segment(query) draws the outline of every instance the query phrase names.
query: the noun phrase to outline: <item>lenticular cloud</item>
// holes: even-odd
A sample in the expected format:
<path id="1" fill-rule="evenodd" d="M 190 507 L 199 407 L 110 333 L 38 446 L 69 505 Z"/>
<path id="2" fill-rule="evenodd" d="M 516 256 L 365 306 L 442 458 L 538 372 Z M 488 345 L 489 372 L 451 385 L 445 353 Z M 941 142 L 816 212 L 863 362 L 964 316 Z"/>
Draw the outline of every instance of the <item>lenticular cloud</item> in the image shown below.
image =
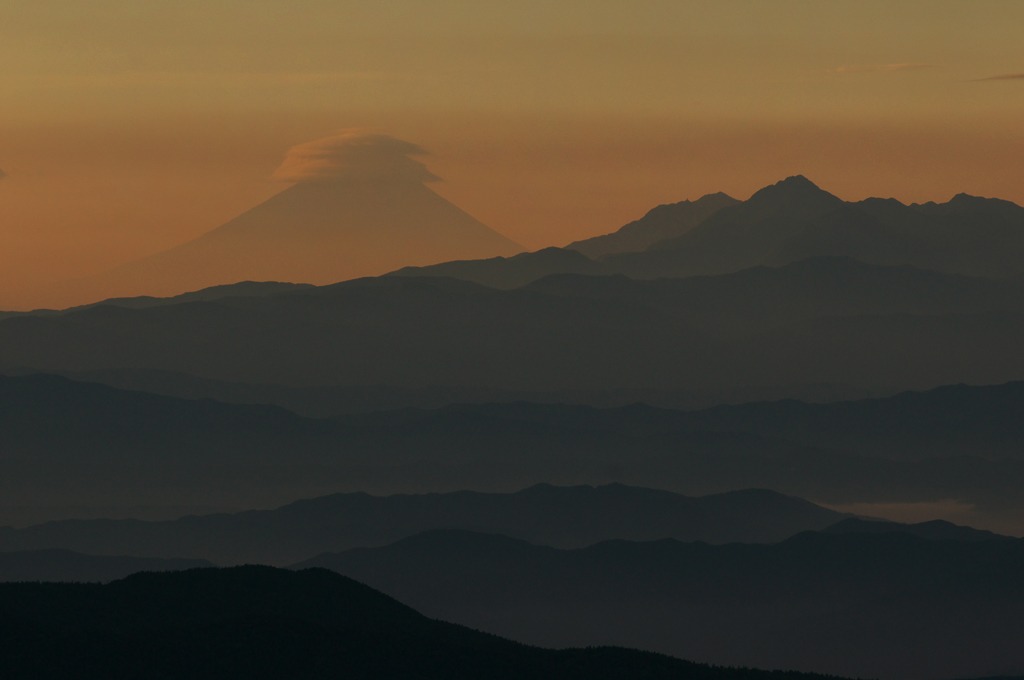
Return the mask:
<path id="1" fill-rule="evenodd" d="M 371 133 L 359 130 L 347 130 L 337 135 L 293 146 L 287 153 L 283 162 L 274 174 L 277 179 L 292 182 L 313 182 L 347 180 L 403 181 L 421 183 L 439 179 L 421 163 L 411 157 L 424 155 L 428 153 L 417 145 L 387 135 Z"/>

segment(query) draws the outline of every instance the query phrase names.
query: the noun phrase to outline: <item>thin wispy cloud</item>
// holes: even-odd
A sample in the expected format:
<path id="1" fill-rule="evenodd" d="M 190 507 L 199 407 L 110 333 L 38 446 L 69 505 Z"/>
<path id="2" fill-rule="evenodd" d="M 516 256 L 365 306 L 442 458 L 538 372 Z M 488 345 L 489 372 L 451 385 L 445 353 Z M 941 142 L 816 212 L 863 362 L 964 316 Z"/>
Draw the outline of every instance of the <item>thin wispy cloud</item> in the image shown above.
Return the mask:
<path id="1" fill-rule="evenodd" d="M 880 73 L 887 73 L 920 70 L 938 68 L 936 64 L 904 62 L 904 63 L 872 64 L 842 65 L 831 70 L 834 74 Z"/>
<path id="2" fill-rule="evenodd" d="M 272 71 L 262 72 L 212 71 L 124 71 L 107 73 L 60 73 L 25 76 L 7 76 L 8 80 L 28 84 L 70 88 L 115 88 L 160 87 L 164 88 L 201 86 L 210 87 L 238 86 L 253 87 L 276 87 L 342 84 L 348 82 L 397 79 L 396 74 L 372 71 L 362 72 L 306 72 Z"/>
<path id="3" fill-rule="evenodd" d="M 1009 74 L 1002 74 L 981 78 L 975 79 L 971 82 L 997 81 L 1001 81 L 1024 80 L 1024 73 L 1011 73 Z"/>

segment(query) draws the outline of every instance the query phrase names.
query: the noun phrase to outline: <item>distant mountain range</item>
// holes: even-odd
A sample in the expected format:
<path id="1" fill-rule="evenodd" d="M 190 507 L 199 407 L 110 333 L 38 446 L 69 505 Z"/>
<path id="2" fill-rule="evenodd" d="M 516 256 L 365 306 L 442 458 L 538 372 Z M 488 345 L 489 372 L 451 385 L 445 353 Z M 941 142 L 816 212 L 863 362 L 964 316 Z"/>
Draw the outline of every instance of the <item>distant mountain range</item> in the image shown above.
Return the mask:
<path id="1" fill-rule="evenodd" d="M 893 199 L 871 199 L 848 203 L 821 189 L 803 176 L 793 176 L 754 193 L 748 200 L 740 202 L 720 194 L 658 208 L 612 234 L 571 244 L 565 248 L 585 257 L 573 259 L 551 251 L 518 255 L 513 268 L 501 259 L 474 263 L 451 263 L 400 270 L 401 275 L 455 277 L 503 287 L 516 287 L 550 274 L 567 273 L 561 262 L 576 262 L 576 271 L 598 274 L 623 274 L 636 278 L 681 277 L 729 273 L 757 266 L 778 266 L 822 256 L 844 256 L 879 265 L 908 266 L 963 275 L 1014 278 L 1024 274 L 1024 209 L 1010 202 L 959 194 L 947 203 L 903 204 Z"/>
<path id="2" fill-rule="evenodd" d="M 664 679 L 685 677 L 703 680 L 827 680 L 822 676 L 714 668 L 649 653 L 613 648 L 559 651 L 525 646 L 455 625 L 434 621 L 368 587 L 324 570 L 288 571 L 252 566 L 225 570 L 199 569 L 166 574 L 142 573 L 108 584 L 0 584 L 0 632 L 5 644 L 0 659 L 0 675 L 6 678 L 103 678 L 126 677 L 167 678 L 409 678 L 438 679 L 515 678 L 618 679 L 626 677 Z"/>
<path id="3" fill-rule="evenodd" d="M 116 299 L 59 312 L 0 315 L 0 370 L 72 372 L 174 385 L 181 397 L 249 393 L 243 400 L 286 401 L 316 415 L 363 409 L 514 399 L 618 405 L 634 400 L 681 406 L 786 398 L 837 400 L 959 383 L 992 384 L 1024 379 L 1024 247 L 1024 208 L 1005 201 L 960 195 L 945 204 L 904 205 L 890 199 L 844 202 L 799 175 L 765 188 L 743 202 L 718 194 L 657 208 L 612 235 L 511 257 L 454 261 L 320 287 L 246 282 L 169 298 Z M 247 249 L 231 240 L 274 234 L 337 264 L 336 250 L 302 235 L 331 233 L 338 215 L 394 210 L 398 189 L 358 191 L 340 181 L 300 183 L 215 233 L 243 267 Z M 433 214 L 440 199 L 418 182 L 402 182 L 402 190 L 425 207 L 395 222 L 419 234 L 411 223 Z M 311 216 L 299 231 L 279 228 L 276 215 L 306 212 Z M 430 250 L 402 236 L 396 240 L 425 257 Z M 291 246 L 269 249 L 284 267 Z M 242 278 L 242 273 L 220 268 L 217 277 Z M 290 278 L 286 272 L 266 272 L 265 278 Z"/>
<path id="4" fill-rule="evenodd" d="M 905 205 L 887 198 L 846 203 L 797 175 L 741 201 L 719 194 L 656 208 L 613 234 L 527 254 L 425 188 L 428 171 L 407 156 L 420 150 L 397 139 L 347 136 L 335 162 L 373 142 L 383 175 L 355 178 L 341 164 L 330 177 L 297 173 L 298 184 L 202 238 L 113 273 L 96 285 L 137 286 L 149 296 L 115 298 L 63 310 L 0 314 L 0 525 L 0 568 L 0 577 L 114 581 L 108 585 L 0 584 L 0 677 L 636 677 L 761 678 L 762 672 L 713 668 L 621 649 L 540 650 L 430 620 L 366 587 L 327 572 L 252 568 L 122 576 L 131 571 L 249 562 L 328 567 L 384 590 L 428 614 L 542 646 L 626 644 L 707 662 L 905 680 L 1024 674 L 1024 541 L 942 520 L 903 524 L 840 513 L 817 503 L 873 514 L 885 506 L 942 507 L 984 529 L 1024 535 L 1024 207 L 960 194 L 945 204 Z M 221 284 L 180 295 L 182 281 Z"/>
<path id="5" fill-rule="evenodd" d="M 1024 668 L 1024 618 L 1024 541 L 1018 539 L 968 540 L 925 540 L 917 527 L 880 533 L 872 529 L 851 531 L 849 526 L 839 533 L 804 533 L 776 545 L 711 545 L 670 540 L 642 543 L 612 541 L 577 550 L 560 550 L 500 536 L 454 531 L 424 533 L 381 548 L 356 549 L 311 560 L 298 565 L 327 567 L 376 587 L 427 614 L 530 643 L 548 646 L 629 645 L 713 663 L 770 668 L 814 669 L 819 672 L 896 680 L 919 680 L 995 674 L 1020 674 Z"/>
<path id="6" fill-rule="evenodd" d="M 1024 377 L 1024 283 L 978 279 L 901 267 L 881 267 L 844 259 L 807 260 L 776 269 L 754 269 L 720 277 L 642 282 L 620 277 L 560 277 L 505 291 L 453 279 L 388 277 L 260 294 L 139 303 L 116 302 L 58 314 L 29 314 L 0 319 L 0 370 L 170 372 L 216 382 L 278 385 L 289 388 L 388 388 L 411 394 L 430 387 L 461 394 L 605 395 L 619 391 L 638 397 L 678 392 L 694 395 L 748 394 L 758 398 L 799 397 L 823 384 L 845 386 L 854 394 L 888 393 L 955 383 L 994 384 Z"/>
<path id="7" fill-rule="evenodd" d="M 323 552 L 386 544 L 430 529 L 464 529 L 503 534 L 558 547 L 579 547 L 610 539 L 650 540 L 664 538 L 715 543 L 742 542 L 775 542 L 805 530 L 826 528 L 845 516 L 799 499 L 764 490 L 747 490 L 694 498 L 663 491 L 615 485 L 596 487 L 559 487 L 539 485 L 514 493 L 504 494 L 463 491 L 440 494 L 373 496 L 363 493 L 333 495 L 292 503 L 276 509 L 185 517 L 173 521 L 149 522 L 134 520 L 73 520 L 53 522 L 20 529 L 0 528 L 0 551 L 64 548 L 91 554 L 125 554 L 149 557 L 193 556 L 225 565 L 251 563 L 287 565 Z"/>
<path id="8" fill-rule="evenodd" d="M 957 525 L 947 521 L 937 520 L 909 524 L 851 517 L 841 521 L 824 529 L 823 533 L 836 534 L 877 534 L 898 533 L 910 535 L 929 540 L 981 541 L 998 540 L 1013 540 L 992 532 Z"/>
<path id="9" fill-rule="evenodd" d="M 625 483 L 699 495 L 756 487 L 828 503 L 937 501 L 955 499 L 974 507 L 970 523 L 1006 532 L 1024 533 L 1024 513 L 1018 489 L 1024 470 L 1020 449 L 1021 384 L 986 387 L 960 386 L 878 400 L 816 405 L 781 402 L 682 412 L 637 405 L 612 409 L 523 403 L 452 406 L 434 410 L 403 410 L 321 419 L 303 418 L 280 408 L 165 397 L 43 375 L 0 378 L 0 522 L 20 525 L 70 517 L 175 517 L 185 508 L 260 508 L 343 491 L 416 493 L 465 489 L 507 491 L 543 482 L 562 485 Z"/>

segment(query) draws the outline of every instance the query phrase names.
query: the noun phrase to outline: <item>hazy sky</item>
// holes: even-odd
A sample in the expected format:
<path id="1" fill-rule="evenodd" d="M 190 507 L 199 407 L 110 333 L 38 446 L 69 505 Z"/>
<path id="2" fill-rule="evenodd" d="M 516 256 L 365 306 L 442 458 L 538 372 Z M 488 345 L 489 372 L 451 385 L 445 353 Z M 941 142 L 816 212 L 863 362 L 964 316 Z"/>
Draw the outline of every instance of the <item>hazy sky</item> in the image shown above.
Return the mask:
<path id="1" fill-rule="evenodd" d="M 443 180 L 430 186 L 486 223 L 526 246 L 539 247 L 612 230 L 655 205 L 723 190 L 739 198 L 789 174 L 802 173 L 845 199 L 883 194 L 907 201 L 943 200 L 960 191 L 1024 201 L 1024 108 L 1024 3 L 1013 0 L 896 0 L 652 1 L 562 0 L 558 2 L 271 0 L 0 0 L 0 307 L 23 304 L 19 290 L 56 277 L 79 275 L 175 244 L 209 230 L 286 186 L 272 176 L 290 147 L 350 128 L 367 128 L 412 142 L 431 152 L 420 159 Z"/>

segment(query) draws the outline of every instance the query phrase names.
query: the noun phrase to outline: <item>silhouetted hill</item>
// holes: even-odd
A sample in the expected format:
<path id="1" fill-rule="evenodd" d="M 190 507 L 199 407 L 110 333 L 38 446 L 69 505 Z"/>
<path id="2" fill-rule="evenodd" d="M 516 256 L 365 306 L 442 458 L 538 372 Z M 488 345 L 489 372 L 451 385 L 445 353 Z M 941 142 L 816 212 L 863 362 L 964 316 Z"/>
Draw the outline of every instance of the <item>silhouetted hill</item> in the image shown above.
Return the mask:
<path id="1" fill-rule="evenodd" d="M 0 524 L 25 524 L 72 517 L 138 517 L 163 520 L 189 512 L 276 507 L 295 499 L 359 490 L 380 494 L 459 490 L 507 491 L 542 482 L 562 485 L 626 483 L 697 495 L 747 488 L 766 488 L 827 503 L 959 500 L 976 508 L 969 523 L 1011 533 L 1022 533 L 1020 483 L 1024 476 L 1024 461 L 1019 454 L 1018 386 L 952 389 L 957 398 L 946 401 L 947 391 L 841 405 L 822 411 L 797 403 L 763 404 L 698 412 L 680 412 L 637 405 L 612 409 L 523 403 L 471 405 L 350 415 L 332 420 L 305 419 L 279 408 L 176 399 L 76 382 L 55 376 L 0 377 Z M 110 548 L 79 548 L 91 552 L 120 552 Z"/>
<path id="2" fill-rule="evenodd" d="M 361 584 L 321 569 L 287 572 L 266 567 L 241 567 L 227 570 L 199 569 L 165 574 L 141 573 L 107 585 L 61 584 L 0 584 L 0 631 L 6 644 L 0 659 L 0 674 L 7 678 L 104 678 L 127 677 L 166 678 L 509 678 L 691 678 L 711 680 L 825 678 L 708 667 L 654 654 L 614 648 L 556 651 L 520 645 L 462 627 L 425 618 L 409 608 Z"/>
<path id="3" fill-rule="evenodd" d="M 1020 457 L 1024 452 L 1020 445 L 1024 438 L 1024 381 L 990 386 L 949 385 L 922 392 L 908 392 L 885 398 L 826 404 L 808 404 L 795 401 L 785 401 L 718 407 L 688 414 L 687 418 L 693 428 L 702 430 L 743 431 L 811 446 L 825 446 L 896 458 L 913 459 L 931 455 L 957 456 L 968 453 L 989 457 Z"/>
<path id="4" fill-rule="evenodd" d="M 215 507 L 230 507 L 239 502 L 256 505 L 263 494 L 286 500 L 293 485 L 308 489 L 314 473 L 307 467 L 330 457 L 329 446 L 333 425 L 299 417 L 278 407 L 227 404 L 210 400 L 185 400 L 73 381 L 57 376 L 0 377 L 0 484 L 6 521 L 20 521 L 37 516 L 51 518 L 76 514 L 73 508 L 105 508 L 116 513 L 147 505 L 188 506 L 190 498 Z"/>
<path id="5" fill-rule="evenodd" d="M 663 206 L 615 233 L 567 246 L 599 261 L 590 271 L 556 270 L 558 259 L 553 252 L 545 255 L 546 269 L 536 268 L 517 279 L 501 279 L 502 263 L 464 263 L 421 268 L 415 274 L 445 276 L 512 285 L 524 283 L 526 274 L 587 273 L 622 274 L 641 279 L 724 274 L 758 266 L 779 266 L 814 257 L 843 256 L 875 264 L 909 266 L 971 276 L 1014 278 L 1024 273 L 1024 208 L 1003 200 L 958 195 L 947 203 L 905 205 L 893 199 L 871 199 L 848 203 L 823 190 L 803 176 L 791 177 L 757 191 L 746 201 L 716 205 L 714 210 L 699 210 L 702 201 Z M 665 233 L 666 239 L 653 240 L 653 235 Z"/>
<path id="6" fill-rule="evenodd" d="M 559 277 L 514 290 L 498 290 L 454 279 L 385 277 L 260 296 L 232 297 L 135 309 L 105 305 L 58 315 L 0 318 L 0 370 L 37 369 L 68 372 L 149 371 L 184 374 L 215 382 L 273 385 L 296 388 L 389 386 L 412 393 L 433 387 L 459 395 L 502 394 L 608 395 L 620 390 L 637 398 L 679 391 L 694 395 L 738 394 L 766 398 L 800 396 L 800 386 L 838 385 L 873 394 L 962 382 L 986 384 L 1024 378 L 1024 306 L 1024 287 L 1015 282 L 995 282 L 910 269 L 861 265 L 849 259 L 803 261 L 780 269 L 755 269 L 728 276 L 676 281 L 634 282 L 624 278 Z"/>
<path id="7" fill-rule="evenodd" d="M 22 312 L 0 312 L 0 319 L 18 316 L 51 316 L 71 312 L 76 312 L 100 306 L 111 306 L 138 309 L 191 302 L 212 302 L 226 298 L 262 296 L 311 288 L 311 284 L 277 282 L 241 281 L 243 282 L 213 286 L 168 297 L 140 296 L 132 297 L 110 298 L 96 302 L 63 309 L 39 309 Z"/>
<path id="8" fill-rule="evenodd" d="M 915 268 L 871 265 L 846 257 L 817 257 L 774 268 L 756 267 L 727 275 L 641 281 L 623 277 L 551 276 L 532 283 L 526 289 L 552 295 L 609 300 L 658 309 L 664 313 L 683 318 L 717 337 L 732 340 L 758 333 L 778 331 L 795 332 L 793 325 L 813 319 L 827 320 L 848 317 L 907 315 L 933 316 L 985 312 L 1024 311 L 1024 287 L 1017 283 L 938 273 Z"/>
<path id="9" fill-rule="evenodd" d="M 620 303 L 552 297 L 529 291 L 500 291 L 454 280 L 390 278 L 369 279 L 293 293 L 136 309 L 103 306 L 53 317 L 28 316 L 0 320 L 0 353 L 4 367 L 73 370 L 136 368 L 177 371 L 218 380 L 307 386 L 324 384 L 371 385 L 485 385 L 506 389 L 574 389 L 629 385 L 652 379 L 651 357 L 664 357 L 684 345 L 694 359 L 715 366 L 719 349 L 680 318 L 666 318 L 654 310 L 628 307 Z M 677 372 L 692 374 L 692 366 L 681 366 Z"/>
<path id="10" fill-rule="evenodd" d="M 596 260 L 615 253 L 643 251 L 656 243 L 680 236 L 696 227 L 703 221 L 723 208 L 739 202 L 724 193 L 707 194 L 696 201 L 684 201 L 655 207 L 640 219 L 629 223 L 612 233 L 570 243 L 566 248 L 580 252 Z"/>
<path id="11" fill-rule="evenodd" d="M 668 540 L 646 543 L 615 541 L 569 551 L 468 532 L 434 532 L 406 539 L 386 548 L 360 549 L 319 557 L 302 565 L 327 567 L 371 584 L 426 613 L 531 643 L 550 645 L 624 644 L 716 663 L 799 668 L 849 675 L 907 680 L 1019 672 L 1024 666 L 1024 649 L 1018 644 L 1024 629 L 1024 540 L 965 541 L 924 539 L 906 534 L 802 534 L 777 545 L 711 545 Z"/>
<path id="12" fill-rule="evenodd" d="M 213 566 L 210 562 L 203 560 L 149 558 L 121 556 L 91 555 L 60 549 L 46 549 L 14 552 L 0 552 L 0 582 L 46 581 L 51 582 L 109 582 L 142 571 L 172 571 Z"/>
<path id="13" fill-rule="evenodd" d="M 447 262 L 429 266 L 401 268 L 388 276 L 450 278 L 468 281 L 495 288 L 508 289 L 516 288 L 549 275 L 566 273 L 598 275 L 609 273 L 608 269 L 580 252 L 572 249 L 549 247 L 538 251 L 523 253 L 508 257 L 497 257 L 484 260 L 470 260 Z"/>
<path id="14" fill-rule="evenodd" d="M 958 525 L 942 520 L 935 520 L 912 524 L 856 518 L 848 518 L 822 530 L 825 534 L 862 534 L 903 533 L 930 540 L 984 541 L 991 540 L 1017 540 L 991 532 Z"/>
<path id="15" fill-rule="evenodd" d="M 668 492 L 617 485 L 566 487 L 539 485 L 512 494 L 463 491 L 440 494 L 373 496 L 364 493 L 338 494 L 295 502 L 273 510 L 186 517 L 172 521 L 104 520 L 74 520 L 53 522 L 16 530 L 0 527 L 0 550 L 60 547 L 95 553 L 112 553 L 160 557 L 184 555 L 206 558 L 221 564 L 263 563 L 287 565 L 320 553 L 358 547 L 383 545 L 430 529 L 466 529 L 511 535 L 534 542 L 562 547 L 579 547 L 610 539 L 650 540 L 664 538 L 713 542 L 776 542 L 802 531 L 830 526 L 844 515 L 799 499 L 764 490 L 746 490 L 694 498 Z"/>
<path id="16" fill-rule="evenodd" d="M 295 385 L 298 371 L 271 374 L 260 363 L 225 374 L 226 361 L 210 369 L 191 359 L 182 370 L 169 370 L 171 356 L 146 360 L 151 366 L 125 366 L 132 350 L 104 359 L 105 367 L 82 369 L 82 361 L 61 360 L 67 367 L 52 366 L 53 360 L 40 353 L 30 361 L 52 363 L 47 369 L 123 387 L 185 397 L 208 397 L 245 403 L 273 403 L 314 416 L 411 406 L 435 407 L 454 402 L 510 401 L 571 402 L 613 407 L 637 401 L 684 408 L 767 399 L 840 400 L 935 385 L 935 381 L 1001 382 L 1019 373 L 1009 346 L 1021 336 L 1019 315 L 1024 308 L 1024 285 L 944 274 L 910 268 L 867 265 L 848 258 L 816 258 L 773 269 L 760 267 L 725 276 L 636 281 L 623 277 L 551 276 L 515 292 L 490 293 L 494 307 L 508 312 L 491 323 L 503 332 L 489 338 L 477 305 L 488 299 L 486 290 L 437 279 L 390 286 L 376 280 L 274 295 L 239 297 L 223 302 L 225 318 L 243 317 L 223 334 L 251 344 L 243 335 L 245 320 L 261 314 L 282 320 L 277 327 L 252 328 L 250 332 L 279 340 L 261 353 L 299 369 L 307 359 L 321 358 L 318 368 L 336 365 L 339 373 L 321 372 L 320 384 Z M 537 370 L 536 359 L 546 348 L 517 346 L 528 328 L 540 340 L 551 334 L 537 325 L 576 300 L 578 309 L 568 315 L 602 335 L 586 337 L 567 329 L 579 349 L 572 353 L 559 338 L 547 372 Z M 476 378 L 450 350 L 464 342 L 462 332 L 474 334 L 506 363 L 520 367 L 517 382 L 497 375 L 481 356 Z M 373 352 L 350 370 L 328 349 L 308 346 L 333 327 L 348 340 L 349 356 Z M 672 324 L 692 326 L 669 348 L 662 344 L 659 354 L 635 353 L 653 335 L 672 333 Z M 573 379 L 566 366 L 589 360 L 583 367 L 608 379 L 602 384 Z M 408 377 L 425 371 L 410 354 L 417 350 L 446 373 L 432 372 L 416 384 Z M 437 319 L 451 326 L 417 328 L 411 323 L 445 304 Z M 617 318 L 636 325 L 636 338 L 603 330 Z M 602 356 L 614 356 L 613 367 L 629 361 L 637 369 L 632 376 L 612 371 Z M 865 359 L 857 369 L 829 357 L 851 355 Z M 390 375 L 382 369 L 402 359 L 407 375 Z M 719 345 L 712 351 L 678 353 L 677 347 L 704 348 L 709 341 Z M 403 298 L 420 299 L 430 290 L 427 305 L 418 310 Z M 369 316 L 366 309 L 375 304 L 386 312 Z M 847 329 L 855 338 L 829 331 L 835 327 Z M 666 371 L 677 371 L 674 384 L 668 384 Z M 508 318 L 520 319 L 519 329 L 509 328 Z M 292 358 L 300 346 L 311 351 Z M 452 334 L 446 343 L 442 338 L 444 327 Z M 694 341 L 693 329 L 705 337 Z M 396 337 L 418 341 L 396 343 Z"/>
<path id="17" fill-rule="evenodd" d="M 101 302 L 72 308 L 66 311 L 78 311 L 102 304 L 130 308 L 143 308 L 193 302 L 211 302 L 236 297 L 256 297 L 296 291 L 311 288 L 312 284 L 263 281 L 242 281 L 244 282 L 214 286 L 169 297 L 159 297 L 145 296 L 107 299 Z"/>

